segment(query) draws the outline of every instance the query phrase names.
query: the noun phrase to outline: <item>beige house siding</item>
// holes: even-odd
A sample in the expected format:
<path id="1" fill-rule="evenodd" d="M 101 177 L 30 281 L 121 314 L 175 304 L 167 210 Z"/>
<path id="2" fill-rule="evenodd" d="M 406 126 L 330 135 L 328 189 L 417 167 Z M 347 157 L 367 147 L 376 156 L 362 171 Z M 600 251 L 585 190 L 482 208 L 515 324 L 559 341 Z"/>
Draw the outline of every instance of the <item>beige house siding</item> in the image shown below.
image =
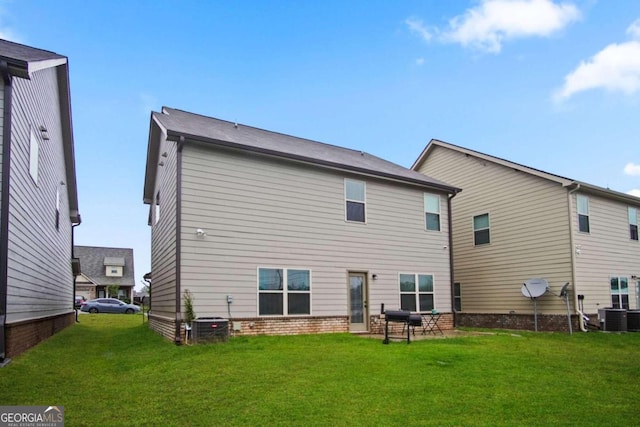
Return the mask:
<path id="1" fill-rule="evenodd" d="M 167 153 L 166 157 L 159 156 L 160 161 L 164 165 L 157 168 L 156 186 L 153 193 L 154 201 L 150 206 L 151 236 L 152 253 L 151 262 L 152 271 L 151 298 L 151 311 L 153 315 L 158 315 L 170 318 L 175 318 L 176 280 L 177 276 L 176 261 L 176 228 L 177 148 L 175 142 L 169 142 L 163 139 L 160 145 L 160 153 Z M 156 217 L 156 196 L 160 193 L 159 218 Z"/>
<path id="2" fill-rule="evenodd" d="M 640 241 L 630 240 L 628 216 L 628 204 L 607 199 L 599 196 L 578 191 L 571 195 L 572 214 L 571 219 L 574 232 L 576 275 L 579 292 L 585 295 L 584 305 L 586 313 L 596 313 L 598 308 L 611 307 L 610 278 L 613 276 L 629 278 L 629 308 L 637 310 L 636 280 L 631 280 L 632 275 L 640 277 Z M 578 223 L 576 205 L 577 193 L 589 197 L 589 214 L 590 232 L 586 233 L 578 231 Z M 640 206 L 634 206 L 640 210 Z"/>
<path id="3" fill-rule="evenodd" d="M 232 317 L 258 317 L 257 269 L 261 267 L 309 269 L 311 273 L 311 316 L 348 316 L 347 298 L 348 271 L 368 272 L 369 290 L 368 306 L 370 314 L 379 314 L 382 302 L 389 309 L 400 307 L 398 273 L 434 274 L 436 308 L 443 312 L 451 312 L 447 220 L 447 194 L 441 193 L 441 232 L 425 231 L 423 187 L 406 185 L 256 154 L 213 147 L 187 141 L 183 151 L 181 245 L 181 287 L 195 293 L 195 311 L 198 316 L 227 316 L 230 307 Z M 345 222 L 344 178 L 366 181 L 366 224 Z M 196 236 L 197 228 L 203 229 L 207 236 Z M 233 296 L 233 302 L 228 308 L 226 296 Z"/>
<path id="4" fill-rule="evenodd" d="M 19 78 L 13 78 L 11 170 L 11 184 L 9 216 L 7 318 L 8 323 L 54 316 L 70 313 L 73 308 L 73 279 L 71 265 L 71 228 L 68 196 L 66 188 L 61 183 L 67 182 L 63 148 L 57 68 L 49 68 L 32 73 L 30 80 Z M 39 143 L 38 179 L 35 183 L 29 172 L 30 137 L 32 130 Z M 59 190 L 60 200 L 59 229 L 55 225 L 56 194 Z M 44 140 L 39 129 L 40 125 L 46 127 L 49 140 Z"/>
<path id="5" fill-rule="evenodd" d="M 521 294 L 521 285 L 527 279 L 540 277 L 548 280 L 552 290 L 558 293 L 563 284 L 572 281 L 567 191 L 560 184 L 489 161 L 436 145 L 423 162 L 417 166 L 416 170 L 429 176 L 446 182 L 464 190 L 452 200 L 453 226 L 454 281 L 461 283 L 462 311 L 468 313 L 505 313 L 528 314 L 533 312 L 532 302 Z M 489 213 L 491 244 L 474 246 L 473 216 Z M 546 295 L 539 299 L 538 313 L 556 313 L 566 311 L 563 300 L 552 295 Z"/>

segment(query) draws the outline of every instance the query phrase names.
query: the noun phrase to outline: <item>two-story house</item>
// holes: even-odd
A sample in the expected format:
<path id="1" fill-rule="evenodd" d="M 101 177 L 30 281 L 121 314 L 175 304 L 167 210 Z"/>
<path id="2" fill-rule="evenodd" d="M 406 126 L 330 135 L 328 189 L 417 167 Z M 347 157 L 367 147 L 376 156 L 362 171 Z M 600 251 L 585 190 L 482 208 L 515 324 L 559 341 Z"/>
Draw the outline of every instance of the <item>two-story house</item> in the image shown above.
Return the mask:
<path id="1" fill-rule="evenodd" d="M 640 244 L 638 240 L 639 198 L 553 174 L 437 140 L 432 140 L 413 165 L 413 169 L 462 188 L 463 192 L 454 198 L 452 205 L 453 216 L 454 290 L 458 313 L 458 325 L 533 329 L 534 304 L 522 293 L 522 285 L 527 279 L 538 278 L 546 279 L 551 290 L 537 300 L 541 330 L 564 330 L 568 328 L 566 303 L 558 295 L 563 285 L 569 281 L 570 300 L 574 326 L 578 324 L 577 310 L 583 305 L 583 311 L 596 325 L 598 310 L 606 308 L 640 308 Z"/>
<path id="2" fill-rule="evenodd" d="M 22 352 L 74 322 L 74 271 L 78 270 L 78 262 L 73 263 L 73 227 L 81 222 L 78 208 L 69 84 L 68 59 L 61 55 L 0 39 L 0 96 L 2 104 L 0 130 L 0 363 Z"/>
<path id="3" fill-rule="evenodd" d="M 84 246 L 75 246 L 74 251 L 75 255 L 80 261 L 82 272 L 76 276 L 76 295 L 90 299 L 111 297 L 120 299 L 129 302 L 133 301 L 133 290 L 135 283 L 133 248 L 119 248 Z"/>
<path id="4" fill-rule="evenodd" d="M 288 334 L 322 332 L 369 331 L 378 320 L 382 307 L 424 312 L 436 309 L 443 313 L 443 327 L 452 323 L 451 273 L 449 232 L 450 200 L 459 189 L 369 154 L 164 107 L 161 112 L 151 114 L 143 201 L 150 207 L 152 273 L 150 327 L 177 342 L 183 340 L 184 292 L 191 292 L 196 317 L 230 317 L 236 334 Z"/>

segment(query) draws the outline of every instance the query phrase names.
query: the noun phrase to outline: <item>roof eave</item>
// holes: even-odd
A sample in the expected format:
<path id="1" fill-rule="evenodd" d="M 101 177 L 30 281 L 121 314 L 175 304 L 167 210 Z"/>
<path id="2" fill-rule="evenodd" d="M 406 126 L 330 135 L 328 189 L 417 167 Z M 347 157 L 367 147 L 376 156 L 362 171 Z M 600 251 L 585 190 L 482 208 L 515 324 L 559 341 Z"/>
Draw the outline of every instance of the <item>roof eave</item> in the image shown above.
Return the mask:
<path id="1" fill-rule="evenodd" d="M 183 137 L 187 140 L 197 141 L 229 148 L 233 148 L 279 158 L 297 161 L 320 166 L 332 169 L 357 173 L 392 180 L 398 182 L 406 183 L 445 192 L 451 194 L 455 194 L 461 191 L 461 189 L 451 186 L 433 183 L 369 169 L 343 164 L 326 161 L 315 158 L 286 153 L 280 151 L 272 150 L 216 139 L 207 138 L 199 135 L 188 134 L 170 130 L 166 130 L 167 140 L 176 141 Z"/>
<path id="2" fill-rule="evenodd" d="M 150 129 L 148 143 L 145 178 L 143 193 L 143 204 L 151 204 L 153 203 L 155 183 L 159 159 L 159 152 L 162 129 L 160 124 L 154 116 L 154 112 L 151 112 L 150 119 Z"/>
<path id="3" fill-rule="evenodd" d="M 71 222 L 78 224 L 81 222 L 79 210 L 75 161 L 75 155 L 72 118 L 68 63 L 64 60 L 57 69 L 57 77 L 60 96 L 59 95 L 62 126 L 63 149 L 65 162 L 65 168 L 66 186 L 69 203 L 69 213 Z"/>
<path id="4" fill-rule="evenodd" d="M 609 199 L 639 207 L 640 207 L 640 198 L 632 195 L 601 187 L 583 182 L 579 181 L 572 181 L 571 183 L 565 186 L 569 191 L 577 190 L 584 193 L 596 195 Z"/>

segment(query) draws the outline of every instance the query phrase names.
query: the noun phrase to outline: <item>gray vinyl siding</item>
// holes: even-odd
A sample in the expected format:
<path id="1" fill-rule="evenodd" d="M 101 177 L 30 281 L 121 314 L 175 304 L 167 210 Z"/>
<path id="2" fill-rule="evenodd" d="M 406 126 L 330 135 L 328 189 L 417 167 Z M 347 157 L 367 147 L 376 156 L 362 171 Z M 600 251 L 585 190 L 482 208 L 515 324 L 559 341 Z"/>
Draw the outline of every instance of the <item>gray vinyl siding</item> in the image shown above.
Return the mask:
<path id="1" fill-rule="evenodd" d="M 461 284 L 463 312 L 474 313 L 532 313 L 532 303 L 521 294 L 521 285 L 526 279 L 542 277 L 548 280 L 552 290 L 558 293 L 564 283 L 572 281 L 567 192 L 560 184 L 436 145 L 419 168 L 419 172 L 461 188 L 462 192 L 452 200 L 453 226 L 454 279 Z M 474 246 L 473 216 L 489 213 L 491 244 Z M 561 299 L 550 295 L 544 295 L 538 305 L 539 313 L 556 313 L 566 309 Z"/>
<path id="2" fill-rule="evenodd" d="M 585 193 L 572 193 L 571 198 L 572 212 L 571 216 L 572 226 L 574 230 L 574 244 L 581 252 L 575 255 L 576 277 L 580 292 L 585 295 L 584 305 L 587 313 L 596 313 L 597 309 L 611 306 L 610 283 L 610 277 L 615 276 L 629 278 L 629 304 L 632 309 L 637 308 L 635 282 L 630 277 L 634 275 L 640 276 L 640 243 L 630 239 L 629 231 L 628 212 L 629 205 L 619 202 Z M 590 233 L 578 232 L 576 201 L 577 194 L 581 194 L 589 197 L 589 213 Z"/>
<path id="3" fill-rule="evenodd" d="M 2 170 L 3 149 L 4 133 L 4 108 L 5 86 L 4 79 L 0 79 L 0 180 L 1 182 Z M 2 198 L 2 186 L 0 181 L 0 201 Z"/>
<path id="4" fill-rule="evenodd" d="M 311 269 L 311 315 L 347 315 L 347 284 L 349 271 L 369 273 L 369 313 L 377 315 L 383 302 L 388 310 L 400 307 L 398 273 L 434 274 L 436 308 L 443 312 L 451 310 L 446 195 L 441 193 L 441 212 L 442 232 L 425 231 L 423 201 L 424 188 L 388 182 L 274 158 L 186 142 L 183 155 L 181 247 L 181 286 L 194 292 L 196 316 L 228 316 L 226 295 L 232 295 L 231 314 L 234 318 L 258 315 L 257 269 L 261 267 Z M 345 222 L 344 178 L 366 181 L 366 224 Z M 195 236 L 199 227 L 207 233 L 205 237 Z M 370 280 L 375 273 L 378 280 Z"/>
<path id="5" fill-rule="evenodd" d="M 56 73 L 56 68 L 36 71 L 30 80 L 13 78 L 12 122 L 11 137 L 12 141 L 11 160 L 8 257 L 8 321 L 12 322 L 66 313 L 72 311 L 73 291 L 73 282 L 71 266 L 71 225 L 69 219 L 69 206 L 66 188 L 62 184 L 66 179 Z M 39 141 L 39 168 L 37 185 L 29 175 L 29 150 L 31 128 Z M 55 224 L 56 190 L 60 190 L 60 220 L 58 231 Z M 42 140 L 39 130 L 40 125 L 46 126 L 50 140 Z"/>
<path id="6" fill-rule="evenodd" d="M 153 196 L 155 201 L 150 205 L 152 230 L 151 242 L 152 246 L 152 285 L 151 301 L 153 314 L 167 317 L 175 318 L 175 303 L 176 281 L 177 274 L 176 265 L 176 167 L 177 154 L 176 143 L 163 140 L 161 144 L 160 152 L 166 152 L 168 157 L 160 157 L 165 166 L 159 166 L 157 170 L 156 185 Z M 160 195 L 160 217 L 157 223 L 155 216 L 155 204 L 158 191 Z"/>

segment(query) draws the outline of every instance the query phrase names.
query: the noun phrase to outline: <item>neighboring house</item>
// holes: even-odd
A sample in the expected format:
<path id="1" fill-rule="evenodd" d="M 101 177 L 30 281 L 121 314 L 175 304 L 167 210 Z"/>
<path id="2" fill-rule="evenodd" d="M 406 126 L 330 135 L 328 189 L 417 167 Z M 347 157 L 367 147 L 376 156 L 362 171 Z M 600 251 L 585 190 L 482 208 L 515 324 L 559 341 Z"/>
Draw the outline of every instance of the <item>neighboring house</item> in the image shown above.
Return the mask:
<path id="1" fill-rule="evenodd" d="M 548 280 L 552 292 L 537 299 L 540 329 L 568 330 L 566 302 L 556 296 L 566 282 L 570 283 L 571 312 L 575 314 L 579 308 L 578 295 L 583 295 L 584 311 L 595 325 L 598 308 L 640 308 L 640 243 L 638 239 L 638 213 L 640 209 L 640 198 L 556 175 L 433 139 L 414 164 L 412 169 L 463 188 L 463 192 L 452 201 L 455 293 L 460 312 L 457 319 L 462 326 L 533 328 L 533 303 L 520 292 L 523 282 L 534 277 Z"/>
<path id="2" fill-rule="evenodd" d="M 78 270 L 80 264 L 72 261 L 73 226 L 80 223 L 78 207 L 70 99 L 68 61 L 66 57 L 50 52 L 6 41 L 0 39 L 0 96 L 2 100 L 2 120 L 0 124 L 1 157 L 0 200 L 0 362 L 22 352 L 74 322 L 74 271 Z"/>
<path id="3" fill-rule="evenodd" d="M 348 331 L 360 332 L 377 328 L 382 304 L 388 309 L 406 308 L 415 311 L 440 310 L 444 325 L 452 323 L 448 202 L 458 189 L 366 153 L 307 140 L 164 107 L 161 113 L 151 114 L 143 203 L 150 205 L 149 218 L 152 239 L 151 328 L 180 343 L 183 338 L 184 291 L 192 292 L 196 317 L 230 317 L 236 334 L 285 334 Z"/>
<path id="4" fill-rule="evenodd" d="M 135 285 L 133 249 L 125 248 L 118 248 L 83 246 L 75 246 L 75 255 L 80 261 L 82 272 L 76 278 L 76 295 L 83 296 L 87 299 L 114 297 L 122 300 L 133 301 L 133 289 Z M 117 294 L 108 294 L 108 286 L 117 286 Z"/>

